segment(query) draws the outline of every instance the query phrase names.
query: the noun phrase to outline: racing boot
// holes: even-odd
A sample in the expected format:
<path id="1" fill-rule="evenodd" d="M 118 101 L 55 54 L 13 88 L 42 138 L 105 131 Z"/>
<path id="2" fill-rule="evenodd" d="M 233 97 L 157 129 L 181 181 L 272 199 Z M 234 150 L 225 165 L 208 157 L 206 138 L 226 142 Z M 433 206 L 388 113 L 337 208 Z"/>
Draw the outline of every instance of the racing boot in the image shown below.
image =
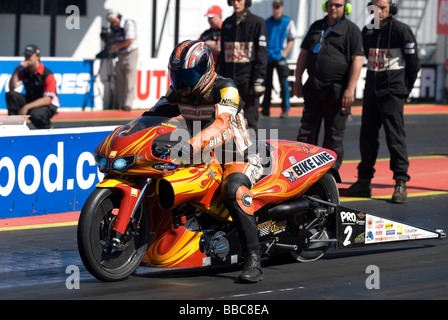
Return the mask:
<path id="1" fill-rule="evenodd" d="M 407 202 L 407 195 L 406 186 L 406 182 L 402 180 L 396 180 L 395 188 L 394 192 L 392 196 L 392 203 L 402 204 Z"/>
<path id="2" fill-rule="evenodd" d="M 340 196 L 351 197 L 365 197 L 370 198 L 371 196 L 371 180 L 369 179 L 364 179 L 358 178 L 358 180 L 352 185 L 349 188 L 345 189 L 341 189 L 339 190 Z"/>
<path id="3" fill-rule="evenodd" d="M 239 277 L 239 281 L 242 283 L 256 283 L 263 280 L 263 276 L 261 266 L 261 258 L 259 250 L 253 250 L 255 251 L 250 251 L 246 253 L 244 261 L 243 273 Z"/>

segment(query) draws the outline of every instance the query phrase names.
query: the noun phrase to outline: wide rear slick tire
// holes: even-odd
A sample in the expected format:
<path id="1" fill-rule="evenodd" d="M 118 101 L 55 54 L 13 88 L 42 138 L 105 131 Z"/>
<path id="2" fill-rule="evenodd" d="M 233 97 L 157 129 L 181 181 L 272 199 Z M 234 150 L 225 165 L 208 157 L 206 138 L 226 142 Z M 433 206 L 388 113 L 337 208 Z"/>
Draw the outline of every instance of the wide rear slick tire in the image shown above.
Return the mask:
<path id="1" fill-rule="evenodd" d="M 337 184 L 332 174 L 327 173 L 308 190 L 305 194 L 319 199 L 337 204 L 339 204 L 339 193 Z M 306 249 L 294 251 L 290 252 L 293 258 L 300 262 L 310 262 L 315 261 L 321 258 L 331 246 L 332 242 L 327 242 L 323 241 L 312 244 Z M 316 236 L 316 240 L 326 240 L 334 237 L 335 233 L 335 219 L 334 214 L 330 214 L 326 219 L 325 224 L 311 230 L 311 233 Z M 313 220 L 316 216 L 308 216 L 307 221 Z"/>
<path id="2" fill-rule="evenodd" d="M 83 263 L 87 270 L 96 278 L 104 282 L 118 281 L 126 279 L 137 269 L 147 249 L 149 234 L 149 219 L 144 204 L 140 205 L 134 216 L 133 223 L 129 223 L 122 240 L 122 246 L 118 248 L 113 246 L 111 240 L 116 234 L 113 227 L 121 200 L 121 193 L 119 189 L 97 188 L 92 193 L 87 200 L 81 212 L 78 225 L 77 235 L 79 252 Z"/>

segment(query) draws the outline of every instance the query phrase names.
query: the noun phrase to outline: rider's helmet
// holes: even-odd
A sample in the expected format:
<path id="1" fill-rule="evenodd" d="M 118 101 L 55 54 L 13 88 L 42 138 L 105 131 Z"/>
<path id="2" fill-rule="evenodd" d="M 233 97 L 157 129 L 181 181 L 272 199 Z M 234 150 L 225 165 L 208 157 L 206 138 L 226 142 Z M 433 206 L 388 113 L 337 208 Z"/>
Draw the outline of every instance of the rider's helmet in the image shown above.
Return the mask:
<path id="1" fill-rule="evenodd" d="M 214 82 L 217 76 L 214 66 L 214 59 L 211 51 L 203 42 L 199 41 L 186 40 L 176 46 L 170 57 L 168 66 L 170 78 L 173 89 L 183 97 L 188 97 L 197 94 L 201 94 L 206 92 Z"/>

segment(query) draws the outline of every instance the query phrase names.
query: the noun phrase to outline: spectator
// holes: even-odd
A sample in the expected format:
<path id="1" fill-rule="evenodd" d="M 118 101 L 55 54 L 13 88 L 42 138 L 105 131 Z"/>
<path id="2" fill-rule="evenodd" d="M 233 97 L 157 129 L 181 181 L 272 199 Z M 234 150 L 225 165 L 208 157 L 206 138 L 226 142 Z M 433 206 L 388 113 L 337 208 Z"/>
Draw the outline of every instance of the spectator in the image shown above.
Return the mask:
<path id="1" fill-rule="evenodd" d="M 119 108 L 126 111 L 130 111 L 135 97 L 137 78 L 137 66 L 139 53 L 138 48 L 136 23 L 133 20 L 124 18 L 115 10 L 109 10 L 107 14 L 107 19 L 111 25 L 111 29 L 114 34 L 114 42 L 111 47 L 111 52 L 118 52 L 118 61 L 116 67 L 117 93 L 117 103 Z"/>
<path id="2" fill-rule="evenodd" d="M 262 105 L 262 115 L 266 116 L 270 115 L 271 94 L 273 88 L 272 84 L 273 70 L 275 69 L 277 73 L 280 85 L 281 106 L 282 110 L 281 118 L 287 117 L 290 106 L 289 99 L 289 87 L 288 83 L 289 69 L 286 59 L 293 46 L 296 35 L 296 30 L 295 25 L 292 19 L 283 15 L 284 5 L 282 0 L 274 0 L 273 5 L 273 15 L 266 20 L 268 39 L 268 60 L 265 83 L 266 90 Z"/>
<path id="3" fill-rule="evenodd" d="M 328 13 L 326 17 L 313 23 L 310 28 L 301 46 L 301 51 L 297 61 L 296 74 L 296 80 L 294 86 L 294 94 L 298 97 L 303 94 L 304 100 L 303 114 L 297 138 L 300 141 L 317 145 L 321 123 L 323 118 L 325 132 L 323 142 L 323 147 L 333 150 L 338 158 L 334 166 L 337 170 L 341 166 L 343 155 L 343 140 L 347 119 L 350 114 L 351 105 L 354 101 L 356 84 L 363 64 L 363 56 L 361 32 L 357 26 L 345 17 L 351 10 L 351 4 L 343 0 L 331 0 L 324 3 L 324 9 Z M 309 77 L 302 90 L 302 76 L 306 68 Z"/>
<path id="4" fill-rule="evenodd" d="M 206 14 L 204 15 L 208 17 L 208 21 L 210 28 L 203 32 L 200 37 L 200 41 L 202 41 L 209 47 L 212 52 L 214 59 L 215 66 L 219 55 L 221 49 L 221 38 L 222 16 L 222 11 L 221 7 L 215 5 L 215 6 L 210 7 Z"/>
<path id="5" fill-rule="evenodd" d="M 53 74 L 40 60 L 40 50 L 38 46 L 32 44 L 26 46 L 24 54 L 25 60 L 21 62 L 14 71 L 9 82 L 9 91 L 6 96 L 8 115 L 29 115 L 32 123 L 37 129 L 48 129 L 52 128 L 51 118 L 56 114 L 59 106 L 59 100 L 56 91 L 56 81 Z M 24 83 L 26 95 L 14 91 L 20 85 L 20 81 Z"/>
<path id="6" fill-rule="evenodd" d="M 378 155 L 379 145 L 379 128 L 384 125 L 387 145 L 390 153 L 390 168 L 393 172 L 393 177 L 395 181 L 395 188 L 392 198 L 392 203 L 403 203 L 407 202 L 406 182 L 410 180 L 408 173 L 409 162 L 405 137 L 403 109 L 405 100 L 410 94 L 420 68 L 416 39 L 409 26 L 392 17 L 397 13 L 397 6 L 390 0 L 375 0 L 371 3 L 378 8 L 380 29 L 364 27 L 362 32 L 363 38 L 364 53 L 368 61 L 368 69 L 366 78 L 360 135 L 360 143 L 361 161 L 358 166 L 358 180 L 349 188 L 341 191 L 341 195 L 348 196 L 371 197 L 371 184 L 375 171 L 374 166 Z"/>
<path id="7" fill-rule="evenodd" d="M 221 50 L 218 60 L 217 68 L 219 73 L 226 77 L 233 79 L 237 85 L 241 98 L 245 104 L 244 109 L 248 124 L 249 129 L 257 130 L 259 107 L 260 107 L 259 98 L 264 94 L 264 80 L 266 71 L 267 59 L 267 40 L 266 25 L 264 19 L 251 13 L 248 8 L 251 6 L 251 0 L 228 0 L 228 4 L 234 7 L 234 14 L 224 20 L 221 36 Z"/>

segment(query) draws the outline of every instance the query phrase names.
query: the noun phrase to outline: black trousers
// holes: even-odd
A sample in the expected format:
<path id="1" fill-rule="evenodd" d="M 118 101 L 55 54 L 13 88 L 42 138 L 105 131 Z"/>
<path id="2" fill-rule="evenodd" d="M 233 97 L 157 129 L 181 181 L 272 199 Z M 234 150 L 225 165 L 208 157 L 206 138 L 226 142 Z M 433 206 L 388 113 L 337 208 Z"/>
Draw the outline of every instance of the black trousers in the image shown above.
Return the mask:
<path id="1" fill-rule="evenodd" d="M 52 127 L 51 118 L 55 115 L 57 111 L 57 107 L 50 104 L 29 110 L 28 114 L 33 125 L 38 129 L 49 129 Z M 6 99 L 8 111 L 8 115 L 19 115 L 19 111 L 24 105 L 28 103 L 24 95 L 13 91 L 6 94 Z"/>
<path id="2" fill-rule="evenodd" d="M 246 83 L 236 83 L 240 96 L 244 103 L 244 108 L 243 108 L 248 127 L 250 129 L 254 130 L 256 134 L 258 128 L 259 110 L 260 106 L 259 97 L 252 96 L 251 91 L 253 84 L 248 82 Z"/>
<path id="3" fill-rule="evenodd" d="M 268 115 L 271 103 L 271 99 L 273 87 L 273 74 L 274 68 L 277 72 L 278 78 L 280 86 L 280 94 L 282 102 L 281 103 L 281 107 L 283 111 L 288 111 L 290 107 L 289 100 L 289 88 L 288 84 L 287 79 L 289 75 L 289 69 L 285 58 L 281 60 L 277 61 L 268 62 L 266 71 L 265 84 L 265 92 L 262 104 L 263 113 Z"/>
<path id="4" fill-rule="evenodd" d="M 387 146 L 390 153 L 390 168 L 393 172 L 393 179 L 398 180 L 410 181 L 410 177 L 408 173 L 409 164 L 404 125 L 403 108 L 404 110 L 404 98 L 393 95 L 388 95 L 381 97 L 377 97 L 372 93 L 364 92 L 364 100 L 362 114 L 362 121 L 360 135 L 360 143 L 361 161 L 358 167 L 358 177 L 364 179 L 372 179 L 375 172 L 374 168 L 378 154 L 379 148 L 379 131 L 382 126 L 384 127 Z"/>
<path id="5" fill-rule="evenodd" d="M 350 108 L 343 108 L 341 105 L 341 98 L 343 87 L 337 84 L 326 88 L 317 88 L 312 82 L 312 80 L 308 80 L 303 87 L 304 105 L 303 113 L 300 127 L 298 132 L 297 141 L 302 142 L 309 143 L 317 146 L 322 120 L 324 124 L 324 135 L 322 147 L 332 150 L 336 153 L 337 159 L 334 168 L 339 169 L 342 163 L 344 151 L 343 142 L 346 126 L 347 119 L 350 113 Z"/>
<path id="6" fill-rule="evenodd" d="M 232 173 L 224 179 L 222 186 L 223 199 L 235 226 L 243 253 L 246 253 L 252 251 L 258 251 L 260 248 L 255 217 L 244 212 L 238 203 L 237 198 L 237 192 L 240 187 L 243 186 L 250 190 L 251 183 L 248 177 L 242 173 Z"/>

